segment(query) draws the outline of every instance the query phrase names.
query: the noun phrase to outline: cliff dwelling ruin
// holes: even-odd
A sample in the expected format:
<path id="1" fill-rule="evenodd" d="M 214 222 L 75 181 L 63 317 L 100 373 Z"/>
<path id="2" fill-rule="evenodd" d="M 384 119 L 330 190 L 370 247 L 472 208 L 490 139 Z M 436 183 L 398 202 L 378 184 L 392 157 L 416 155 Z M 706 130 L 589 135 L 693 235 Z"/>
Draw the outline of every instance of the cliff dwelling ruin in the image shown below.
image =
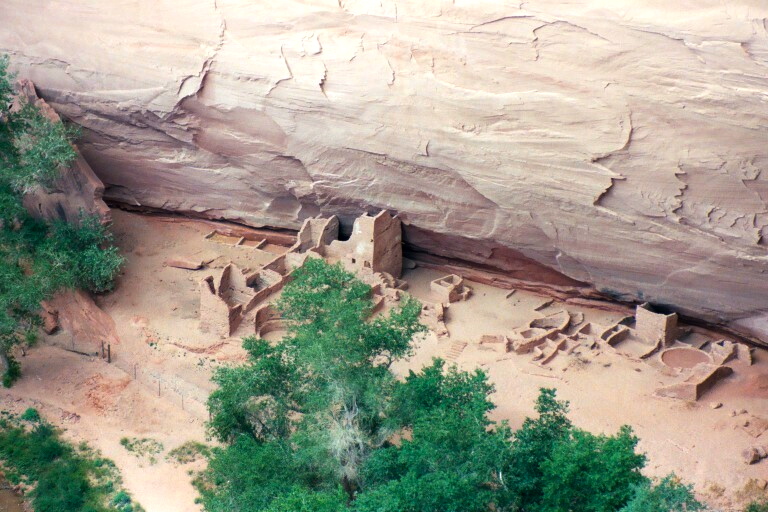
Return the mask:
<path id="1" fill-rule="evenodd" d="M 637 306 L 633 317 L 625 317 L 609 326 L 586 321 L 583 314 L 562 309 L 540 313 L 521 327 L 502 334 L 483 334 L 475 342 L 482 348 L 501 354 L 527 355 L 536 366 L 547 367 L 558 357 L 576 356 L 586 361 L 605 350 L 633 360 L 644 362 L 656 370 L 675 377 L 678 382 L 655 389 L 657 396 L 695 401 L 735 371 L 752 364 L 751 349 L 742 343 L 714 339 L 688 329 L 680 329 L 676 312 L 646 302 Z M 248 271 L 229 263 L 218 274 L 205 276 L 200 282 L 200 329 L 223 338 L 256 334 L 261 337 L 284 329 L 278 313 L 268 301 L 288 282 L 292 271 L 302 265 L 306 258 L 323 258 L 332 263 L 340 262 L 344 267 L 372 286 L 376 312 L 400 300 L 400 293 L 407 289 L 407 282 L 400 279 L 403 268 L 402 238 L 400 221 L 383 210 L 375 215 L 364 215 L 355 219 L 349 240 L 339 240 L 340 224 L 336 216 L 307 219 L 298 233 L 295 243 L 258 270 Z M 453 303 L 471 300 L 473 290 L 460 275 L 448 274 L 429 282 L 430 300 L 423 303 L 422 321 L 442 340 L 451 336 L 445 321 Z M 264 240 L 248 242 L 243 238 L 219 236 L 217 240 L 248 250 L 258 250 L 266 244 Z M 472 340 L 456 340 L 451 343 L 456 358 Z M 543 309 L 552 308 L 545 302 Z"/>
<path id="2" fill-rule="evenodd" d="M 373 286 L 379 306 L 386 301 L 399 301 L 399 290 L 404 289 L 405 283 L 398 279 L 402 273 L 402 239 L 400 221 L 383 210 L 374 216 L 364 215 L 354 221 L 352 233 L 348 240 L 339 240 L 339 221 L 337 217 L 307 219 L 300 230 L 293 245 L 257 271 L 247 272 L 229 263 L 217 276 L 209 275 L 200 281 L 200 329 L 204 332 L 211 332 L 223 338 L 233 336 L 244 322 L 248 328 L 244 335 L 262 332 L 264 322 L 274 322 L 276 313 L 267 314 L 264 308 L 255 309 L 287 283 L 293 270 L 301 266 L 307 257 L 323 258 L 332 263 L 340 262 L 347 269 L 358 274 L 363 281 Z M 258 249 L 264 246 L 262 242 L 251 245 L 244 245 L 244 239 L 238 239 L 234 245 Z"/>
<path id="3" fill-rule="evenodd" d="M 0 419 L 34 410 L 76 446 L 85 441 L 122 471 L 125 488 L 149 512 L 201 512 L 195 476 L 207 464 L 203 447 L 194 462 L 172 461 L 173 449 L 211 443 L 211 396 L 224 387 L 216 376 L 252 361 L 252 345 L 268 351 L 293 332 L 276 305 L 302 265 L 317 258 L 341 266 L 370 287 L 372 325 L 414 297 L 421 305 L 419 331 L 402 359 L 387 361 L 387 376 L 398 385 L 440 358 L 445 368 L 486 376 L 493 408 L 485 418 L 515 432 L 538 414 L 534 404 L 542 388 L 555 389 L 576 428 L 607 437 L 629 424 L 648 463 L 640 473 L 656 485 L 674 473 L 714 512 L 742 512 L 750 499 L 768 501 L 768 82 L 768 0 L 701 0 L 697 2 L 451 2 L 434 0 L 286 2 L 241 1 L 107 2 L 1 0 L 0 67 L 17 89 L 0 114 L 0 128 L 17 129 L 8 120 L 28 101 L 45 120 L 78 129 L 60 148 L 72 148 L 73 160 L 55 166 L 54 180 L 6 180 L 20 169 L 39 178 L 42 165 L 2 165 L 0 196 L 19 195 L 14 209 L 1 200 L 7 264 L 18 269 L 6 288 L 40 272 L 39 286 L 78 266 L 61 257 L 42 266 L 11 251 L 22 237 L 41 240 L 37 257 L 68 237 L 63 226 L 79 227 L 86 213 L 107 229 L 104 240 L 89 251 L 73 241 L 73 261 L 108 252 L 125 260 L 109 286 L 58 291 L 6 338 L 14 348 L 0 354 L 0 371 L 11 374 L 13 357 L 23 369 L 16 386 L 0 389 Z M 123 438 L 153 439 L 166 448 L 151 463 L 124 449 Z M 376 436 L 375 448 L 402 448 L 414 428 L 401 437 Z M 23 156 L 40 133 L 5 140 Z M 492 471 L 478 494 L 506 489 Z M 247 415 L 268 402 L 261 395 L 243 403 Z M 428 419 L 430 428 L 456 424 Z M 29 231 L 17 227 L 29 213 Z"/>

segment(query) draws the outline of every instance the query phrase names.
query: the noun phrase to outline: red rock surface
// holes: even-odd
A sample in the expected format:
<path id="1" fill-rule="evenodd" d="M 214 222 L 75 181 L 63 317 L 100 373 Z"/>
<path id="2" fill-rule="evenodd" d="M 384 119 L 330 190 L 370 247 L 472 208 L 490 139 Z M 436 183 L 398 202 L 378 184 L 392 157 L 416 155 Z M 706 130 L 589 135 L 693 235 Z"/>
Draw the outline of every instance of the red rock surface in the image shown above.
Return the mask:
<path id="1" fill-rule="evenodd" d="M 60 325 L 72 337 L 74 346 L 82 350 L 99 351 L 103 345 L 119 345 L 120 341 L 113 318 L 98 306 L 87 292 L 66 290 L 58 293 L 47 304 L 47 310 L 55 311 Z"/>

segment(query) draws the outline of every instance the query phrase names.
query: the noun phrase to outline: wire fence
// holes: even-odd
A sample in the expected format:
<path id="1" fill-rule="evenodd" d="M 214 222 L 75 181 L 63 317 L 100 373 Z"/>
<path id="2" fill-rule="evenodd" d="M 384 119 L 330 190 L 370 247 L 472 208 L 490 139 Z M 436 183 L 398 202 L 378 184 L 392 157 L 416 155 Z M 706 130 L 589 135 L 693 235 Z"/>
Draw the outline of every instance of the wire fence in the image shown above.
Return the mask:
<path id="1" fill-rule="evenodd" d="M 94 349 L 93 343 L 78 341 L 75 336 L 69 335 L 68 337 L 59 335 L 50 338 L 51 344 L 68 351 L 84 356 L 101 359 L 117 367 L 139 383 L 146 389 L 161 398 L 180 407 L 185 411 L 200 419 L 208 420 L 207 400 L 209 391 L 177 377 L 165 375 L 156 370 L 146 367 L 139 361 L 132 360 L 130 353 L 124 353 L 117 347 L 105 343 Z"/>

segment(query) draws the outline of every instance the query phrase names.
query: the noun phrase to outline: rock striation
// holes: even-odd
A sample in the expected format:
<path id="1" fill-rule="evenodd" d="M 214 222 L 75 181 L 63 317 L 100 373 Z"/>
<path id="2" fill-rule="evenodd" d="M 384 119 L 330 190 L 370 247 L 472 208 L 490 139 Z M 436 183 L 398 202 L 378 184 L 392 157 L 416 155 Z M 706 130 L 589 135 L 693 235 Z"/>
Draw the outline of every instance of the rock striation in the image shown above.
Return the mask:
<path id="1" fill-rule="evenodd" d="M 0 6 L 0 51 L 9 53 L 20 76 L 34 80 L 42 96 L 61 114 L 84 127 L 81 151 L 107 187 L 105 197 L 112 201 L 233 220 L 251 225 L 299 229 L 303 220 L 321 214 L 336 214 L 347 227 L 360 212 L 384 209 L 397 214 L 405 226 L 405 241 L 414 248 L 518 272 L 536 262 L 618 296 L 671 305 L 680 312 L 734 323 L 744 329 L 768 334 L 768 257 L 768 6 L 761 0 L 685 0 L 673 3 L 643 0 L 533 0 L 525 2 L 448 0 L 285 0 L 277 3 L 242 0 L 197 0 L 109 2 L 94 0 L 4 0 Z"/>

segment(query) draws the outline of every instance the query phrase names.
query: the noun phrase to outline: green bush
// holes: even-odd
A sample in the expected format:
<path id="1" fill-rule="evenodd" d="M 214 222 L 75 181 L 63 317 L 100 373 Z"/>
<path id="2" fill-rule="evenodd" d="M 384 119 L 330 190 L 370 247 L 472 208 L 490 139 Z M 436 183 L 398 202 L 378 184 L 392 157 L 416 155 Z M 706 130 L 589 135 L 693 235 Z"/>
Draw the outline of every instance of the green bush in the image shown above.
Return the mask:
<path id="1" fill-rule="evenodd" d="M 157 463 L 156 455 L 162 452 L 164 448 L 163 444 L 155 440 L 148 438 L 132 438 L 122 437 L 119 443 L 129 452 L 139 458 L 147 457 L 151 465 Z"/>
<path id="2" fill-rule="evenodd" d="M 211 452 L 210 447 L 202 443 L 195 441 L 188 441 L 169 451 L 166 457 L 167 460 L 180 464 L 186 464 L 194 462 L 201 458 L 207 458 Z"/>
<path id="3" fill-rule="evenodd" d="M 58 122 L 52 122 L 33 104 L 26 103 L 18 112 L 12 115 L 13 131 L 13 143 L 18 155 L 15 164 L 10 170 L 8 179 L 13 189 L 23 194 L 40 186 L 47 189 L 52 187 L 59 175 L 60 169 L 67 167 L 76 157 L 76 152 L 70 142 L 79 134 L 78 130 Z"/>
<path id="4" fill-rule="evenodd" d="M 21 419 L 27 421 L 35 423 L 39 422 L 41 419 L 39 412 L 33 408 L 27 408 L 21 416 Z"/>
<path id="5" fill-rule="evenodd" d="M 10 388 L 13 384 L 21 375 L 21 365 L 14 357 L 10 356 L 6 356 L 6 363 L 7 367 L 2 377 L 2 383 L 5 388 Z"/>
<path id="6" fill-rule="evenodd" d="M 749 504 L 745 510 L 745 512 L 768 512 L 768 501 L 764 501 L 762 502 L 753 502 Z"/>
<path id="7" fill-rule="evenodd" d="M 126 491 L 121 491 L 116 494 L 109 503 L 120 510 L 127 512 L 132 509 L 131 505 L 132 501 L 130 496 Z"/>
<path id="8" fill-rule="evenodd" d="M 673 475 L 669 475 L 660 481 L 655 487 L 647 480 L 637 485 L 632 500 L 619 512 L 692 512 L 704 510 L 704 506 L 695 499 L 691 486 L 684 485 Z"/>
<path id="9" fill-rule="evenodd" d="M 82 509 L 86 498 L 92 491 L 86 475 L 80 465 L 76 461 L 66 460 L 53 460 L 47 468 L 40 475 L 33 493 L 33 505 L 36 512 L 48 512 L 77 511 Z"/>
<path id="10" fill-rule="evenodd" d="M 645 457 L 635 452 L 638 439 L 632 432 L 630 428 L 625 426 L 614 436 L 595 435 L 575 428 L 569 437 L 556 444 L 548 460 L 542 462 L 542 479 L 539 484 L 544 492 L 539 504 L 530 508 L 544 512 L 557 512 L 568 509 L 586 512 L 614 512 L 629 501 L 634 493 L 634 487 L 646 479 L 639 473 L 645 462 Z"/>
<path id="11" fill-rule="evenodd" d="M 96 216 L 81 216 L 79 224 L 75 225 L 60 221 L 54 223 L 51 233 L 41 251 L 62 276 L 61 285 L 84 289 L 99 293 L 111 290 L 114 284 L 114 279 L 124 263 L 124 259 L 113 244 L 113 236 Z"/>
<path id="12" fill-rule="evenodd" d="M 36 410 L 30 408 L 22 415 L 21 420 L 34 422 L 31 426 L 20 422 L 11 415 L 0 421 L 0 458 L 6 471 L 6 478 L 15 483 L 25 483 L 32 486 L 31 502 L 35 512 L 103 512 L 110 510 L 119 510 L 125 512 L 136 512 L 142 510 L 139 506 L 131 503 L 130 497 L 123 491 L 116 488 L 115 481 L 120 482 L 120 477 L 111 461 L 98 457 L 94 451 L 84 444 L 74 448 L 62 440 L 54 427 L 40 419 Z"/>

